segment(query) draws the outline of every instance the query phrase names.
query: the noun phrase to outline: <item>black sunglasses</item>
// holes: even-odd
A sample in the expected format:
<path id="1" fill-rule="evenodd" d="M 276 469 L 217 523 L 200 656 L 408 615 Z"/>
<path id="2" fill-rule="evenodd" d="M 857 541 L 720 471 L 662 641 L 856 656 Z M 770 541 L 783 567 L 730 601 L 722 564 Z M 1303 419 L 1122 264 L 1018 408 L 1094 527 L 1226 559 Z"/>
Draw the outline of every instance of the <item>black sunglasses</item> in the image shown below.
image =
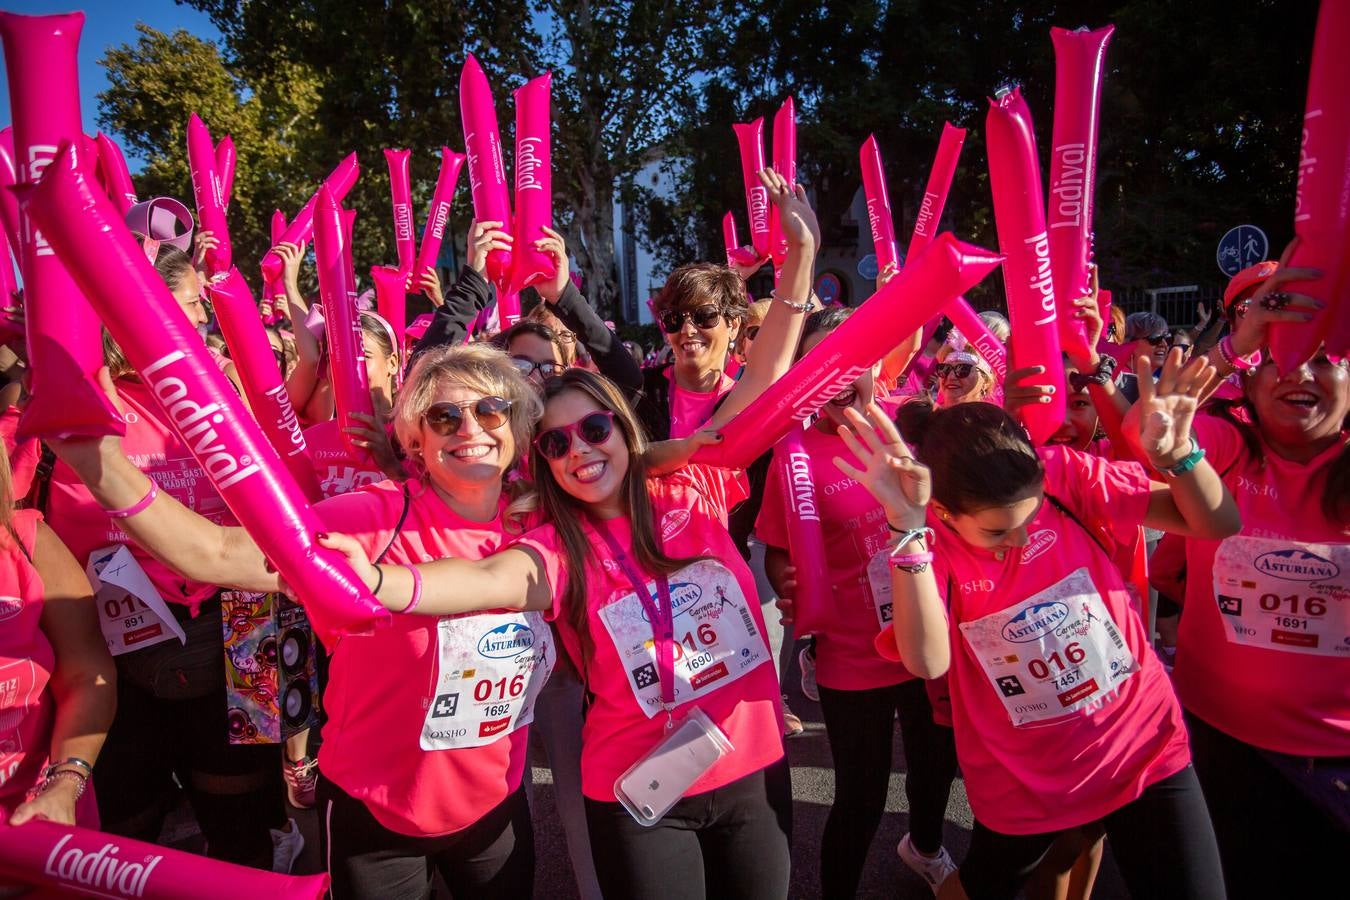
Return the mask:
<path id="1" fill-rule="evenodd" d="M 579 434 L 585 442 L 593 446 L 602 445 L 609 439 L 613 431 L 614 412 L 606 410 L 590 413 L 573 423 L 544 431 L 537 435 L 533 442 L 543 457 L 550 460 L 557 460 L 565 457 L 571 447 L 571 436 L 573 432 Z"/>
<path id="2" fill-rule="evenodd" d="M 935 366 L 934 371 L 939 380 L 945 378 L 951 373 L 960 379 L 964 379 L 970 375 L 974 368 L 973 364 L 967 363 L 957 363 L 953 364 L 945 363 L 940 363 Z"/>
<path id="3" fill-rule="evenodd" d="M 458 434 L 462 427 L 465 419 L 465 410 L 470 409 L 475 420 L 486 431 L 491 431 L 501 427 L 509 421 L 508 412 L 513 402 L 500 397 L 490 396 L 463 404 L 445 402 L 433 404 L 423 415 L 424 420 L 434 433 L 443 437 Z"/>
<path id="4" fill-rule="evenodd" d="M 1169 345 L 1173 336 L 1169 333 L 1164 333 L 1144 338 L 1142 339 L 1154 347 L 1164 347 Z"/>
<path id="5" fill-rule="evenodd" d="M 746 339 L 752 341 L 756 339 L 761 327 L 760 325 L 751 325 L 746 328 L 745 335 Z"/>
<path id="6" fill-rule="evenodd" d="M 535 362 L 525 357 L 513 356 L 509 358 L 513 366 L 526 378 L 530 377 L 535 371 L 539 372 L 542 378 L 549 378 L 562 373 L 564 367 L 560 364 L 552 361 Z"/>
<path id="7" fill-rule="evenodd" d="M 708 304 L 699 307 L 691 311 L 667 310 L 660 315 L 660 326 L 666 334 L 673 334 L 680 331 L 686 319 L 692 321 L 697 328 L 704 329 L 710 329 L 716 327 L 723 314 L 719 306 Z"/>

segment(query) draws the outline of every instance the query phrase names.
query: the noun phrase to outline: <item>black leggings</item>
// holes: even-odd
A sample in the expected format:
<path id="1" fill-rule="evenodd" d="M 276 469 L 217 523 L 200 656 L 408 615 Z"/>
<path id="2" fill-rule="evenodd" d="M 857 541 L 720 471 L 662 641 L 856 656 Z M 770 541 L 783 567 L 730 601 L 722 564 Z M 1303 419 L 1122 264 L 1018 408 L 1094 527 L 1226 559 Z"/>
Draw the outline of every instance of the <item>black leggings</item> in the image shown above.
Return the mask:
<path id="1" fill-rule="evenodd" d="M 272 866 L 272 845 L 269 829 L 286 825 L 285 789 L 281 774 L 281 748 L 279 744 L 233 745 L 229 743 L 220 604 L 211 599 L 194 620 L 181 615 L 188 642 L 184 648 L 175 640 L 118 658 L 117 713 L 99 757 L 94 779 L 100 817 L 107 832 L 151 842 L 157 841 L 166 813 L 179 799 L 174 777 L 185 791 L 206 840 L 209 857 L 269 870 Z"/>
<path id="2" fill-rule="evenodd" d="M 680 799 L 654 827 L 640 826 L 620 803 L 585 799 L 590 842 L 600 886 L 606 900 L 703 900 L 708 897 L 734 897 L 740 900 L 782 900 L 787 896 L 790 870 L 791 792 L 788 762 L 784 759 L 720 788 Z"/>
<path id="3" fill-rule="evenodd" d="M 533 896 L 535 862 L 531 816 L 523 787 L 518 789 L 471 826 L 443 837 L 410 837 L 383 827 L 363 803 L 320 775 L 317 788 L 317 807 L 321 816 L 321 846 L 332 883 L 331 899 L 374 898 L 381 900 L 424 900 L 431 895 L 433 869 L 439 872 L 455 898 L 514 900 Z M 442 785 L 441 790 L 454 791 L 453 785 Z"/>
<path id="4" fill-rule="evenodd" d="M 847 692 L 819 686 L 821 705 L 835 769 L 835 795 L 821 842 L 821 869 L 822 895 L 827 898 L 852 898 L 856 893 L 865 861 L 883 814 L 892 766 L 894 726 L 897 712 L 906 761 L 905 793 L 908 801 L 911 843 L 921 852 L 932 855 L 942 847 L 944 822 L 950 789 L 956 773 L 957 763 L 952 729 L 935 724 L 924 681 L 917 678 L 895 686 Z"/>
<path id="5" fill-rule="evenodd" d="M 1189 713 L 1186 717 L 1190 735 L 1195 768 L 1203 788 L 1219 846 L 1231 899 L 1322 896 L 1332 884 L 1344 883 L 1345 852 L 1350 846 L 1350 835 L 1325 811 L 1313 803 L 1282 774 L 1261 751 L 1230 736 Z"/>
<path id="6" fill-rule="evenodd" d="M 1107 815 L 1102 821 L 1114 856 L 1132 897 L 1153 900 L 1225 900 L 1224 882 L 1216 843 L 1195 770 L 1191 766 L 1146 788 L 1139 798 Z M 1051 847 L 1060 832 L 1028 835 L 1005 835 L 991 830 L 976 820 L 969 850 L 958 874 L 969 900 L 1011 900 Z"/>

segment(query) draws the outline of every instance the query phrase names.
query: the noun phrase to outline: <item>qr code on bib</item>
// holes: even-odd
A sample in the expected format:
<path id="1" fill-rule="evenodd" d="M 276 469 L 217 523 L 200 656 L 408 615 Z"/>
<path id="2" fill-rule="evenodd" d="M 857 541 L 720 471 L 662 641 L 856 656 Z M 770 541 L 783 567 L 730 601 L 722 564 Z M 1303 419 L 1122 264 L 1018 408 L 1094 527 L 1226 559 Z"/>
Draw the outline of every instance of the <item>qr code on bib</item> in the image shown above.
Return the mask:
<path id="1" fill-rule="evenodd" d="M 658 678 L 656 669 L 654 665 L 647 663 L 632 670 L 633 679 L 638 689 L 642 689 L 657 683 Z"/>

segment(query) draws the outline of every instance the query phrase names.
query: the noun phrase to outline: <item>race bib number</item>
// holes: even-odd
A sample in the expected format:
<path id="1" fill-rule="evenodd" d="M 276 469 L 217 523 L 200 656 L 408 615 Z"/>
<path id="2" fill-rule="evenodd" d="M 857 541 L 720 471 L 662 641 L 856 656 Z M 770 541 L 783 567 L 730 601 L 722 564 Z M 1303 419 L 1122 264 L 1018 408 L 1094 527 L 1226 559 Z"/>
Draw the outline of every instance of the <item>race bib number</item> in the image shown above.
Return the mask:
<path id="1" fill-rule="evenodd" d="M 1238 535 L 1222 541 L 1215 555 L 1213 575 L 1214 593 L 1229 642 L 1286 652 L 1347 658 L 1350 654 L 1350 544 L 1313 544 Z"/>
<path id="2" fill-rule="evenodd" d="M 706 695 L 733 682 L 770 659 L 765 637 L 757 626 L 739 584 L 729 570 L 714 560 L 700 560 L 671 575 L 669 584 L 673 616 L 675 649 L 674 682 L 674 701 L 677 706 Z M 602 608 L 598 613 L 616 649 L 639 707 L 649 719 L 662 711 L 661 690 L 657 672 L 655 643 L 652 625 L 637 594 L 631 592 Z M 646 585 L 655 603 L 657 595 L 655 581 Z"/>
<path id="3" fill-rule="evenodd" d="M 893 616 L 892 581 L 889 562 L 890 549 L 888 548 L 873 555 L 869 561 L 867 572 L 870 594 L 879 630 L 886 630 L 891 627 Z"/>
<path id="4" fill-rule="evenodd" d="M 46 682 L 45 676 L 40 678 L 36 667 L 30 659 L 17 659 L 0 666 L 0 787 L 4 786 L 23 763 L 25 751 L 31 749 L 25 747 L 21 727 L 25 718 L 35 712 L 40 702 L 41 692 Z M 31 748 L 35 752 L 46 752 L 40 748 Z"/>
<path id="5" fill-rule="evenodd" d="M 1104 705 L 1115 697 L 1118 687 L 1139 668 L 1084 566 L 1026 601 L 971 622 L 961 623 L 959 627 L 1015 726 L 1027 725 Z"/>
<path id="6" fill-rule="evenodd" d="M 426 715 L 420 741 L 422 750 L 460 749 L 487 745 L 532 722 L 536 701 L 556 662 L 553 634 L 540 612 L 525 612 L 441 618 L 438 623 L 438 671 L 436 691 Z"/>
<path id="7" fill-rule="evenodd" d="M 87 570 L 91 583 L 98 586 L 95 598 L 101 627 L 110 655 L 116 656 L 142 649 L 173 639 L 186 643 L 184 631 L 152 583 L 128 548 L 122 544 L 92 552 Z"/>

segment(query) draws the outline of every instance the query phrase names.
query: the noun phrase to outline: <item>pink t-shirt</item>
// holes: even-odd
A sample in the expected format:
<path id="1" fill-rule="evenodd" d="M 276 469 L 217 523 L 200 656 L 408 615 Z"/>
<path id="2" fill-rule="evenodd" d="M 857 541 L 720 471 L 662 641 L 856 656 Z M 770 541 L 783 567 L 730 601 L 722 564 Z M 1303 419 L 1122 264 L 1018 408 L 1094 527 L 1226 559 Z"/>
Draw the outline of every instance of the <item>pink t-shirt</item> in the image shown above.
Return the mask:
<path id="1" fill-rule="evenodd" d="M 816 632 L 816 677 L 819 684 L 835 690 L 864 690 L 898 684 L 913 677 L 901 664 L 876 654 L 873 642 L 878 630 L 890 623 L 890 572 L 885 558 L 890 535 L 884 510 L 867 489 L 841 472 L 832 462 L 835 456 L 851 457 L 841 438 L 811 426 L 803 434 L 803 445 L 810 458 L 828 564 L 828 578 L 833 587 L 835 614 L 826 630 Z M 755 524 L 755 534 L 767 545 L 785 550 L 789 547 L 780 467 L 772 466 L 766 483 L 765 500 Z M 872 564 L 869 579 L 869 565 L 879 553 L 882 557 L 879 566 Z"/>
<path id="2" fill-rule="evenodd" d="M 706 392 L 690 391 L 677 386 L 673 368 L 666 374 L 670 381 L 670 437 L 674 439 L 686 437 L 700 429 L 711 419 L 717 405 L 721 398 L 734 387 L 736 381 L 723 372 L 721 382 L 715 390 Z"/>
<path id="3" fill-rule="evenodd" d="M 1045 489 L 1084 523 L 1083 528 L 1047 499 L 1028 527 L 1030 542 L 999 559 L 990 551 L 972 548 L 930 512 L 930 525 L 936 530 L 934 574 L 949 611 L 952 659 L 948 674 L 958 755 L 974 815 L 989 828 L 1005 834 L 1045 833 L 1092 822 L 1138 798 L 1146 787 L 1177 772 L 1191 761 L 1179 705 L 1134 610 L 1120 572 L 1086 528 L 1099 526 L 1112 542 L 1133 542 L 1148 505 L 1149 481 L 1139 464 L 1109 462 L 1057 446 L 1038 450 L 1046 468 Z M 881 634 L 877 649 L 896 655 L 892 630 Z"/>
<path id="4" fill-rule="evenodd" d="M 361 487 L 383 481 L 388 477 L 369 457 L 362 459 L 351 456 L 343 440 L 337 419 L 331 419 L 306 428 L 303 434 L 309 456 L 319 480 L 320 488 L 325 499 L 344 494 Z"/>
<path id="5" fill-rule="evenodd" d="M 21 442 L 17 441 L 16 432 L 18 423 L 22 410 L 16 406 L 10 406 L 0 414 L 0 436 L 3 440 L 10 462 L 12 485 L 11 495 L 16 500 L 20 500 L 28 495 L 40 459 L 42 450 L 40 441 L 35 438 L 29 438 Z"/>
<path id="6" fill-rule="evenodd" d="M 1238 504 L 1243 524 L 1241 534 L 1222 540 L 1187 540 L 1185 611 L 1181 620 L 1174 677 L 1178 693 L 1186 709 L 1225 733 L 1256 747 L 1301 756 L 1350 756 L 1350 537 L 1350 525 L 1326 518 L 1320 505 L 1328 473 L 1350 438 L 1350 433 L 1314 459 L 1304 464 L 1288 461 L 1263 444 L 1259 456 L 1251 456 L 1235 426 L 1216 417 L 1200 416 L 1194 421 L 1197 438 Z"/>
<path id="7" fill-rule="evenodd" d="M 677 651 L 674 719 L 678 722 L 696 705 L 721 729 L 734 747 L 688 789 L 686 797 L 721 787 L 767 766 L 783 757 L 780 693 L 752 576 L 722 523 L 728 506 L 744 498 L 744 483 L 738 472 L 691 464 L 673 475 L 649 480 L 648 486 L 665 553 L 673 557 L 708 557 L 669 576 Z M 582 671 L 594 698 L 583 724 L 582 793 L 595 800 L 614 802 L 614 781 L 659 743 L 666 734 L 651 626 L 629 581 L 590 522 L 583 520 L 594 554 L 586 566 L 587 622 L 592 650 Z M 563 604 L 569 575 L 562 545 L 552 525 L 532 530 L 517 544 L 537 551 L 544 561 L 555 604 L 551 614 L 569 651 L 579 656 L 580 639 Z M 605 522 L 621 548 L 631 546 L 630 521 L 623 517 Z M 654 582 L 646 584 L 655 596 Z"/>
<path id="8" fill-rule="evenodd" d="M 7 532 L 0 528 L 0 821 L 4 821 L 23 800 L 25 794 L 39 779 L 47 761 L 55 708 L 54 700 L 47 688 L 55 663 L 54 650 L 39 624 L 44 604 L 44 586 L 36 569 Z M 35 545 L 37 524 L 42 517 L 34 510 L 21 510 L 13 512 L 13 528 L 30 552 Z"/>
<path id="9" fill-rule="evenodd" d="M 122 443 L 125 454 L 138 469 L 153 479 L 160 488 L 188 508 L 217 524 L 232 525 L 236 522 L 204 470 L 175 432 L 163 422 L 158 405 L 145 385 L 132 377 L 116 381 L 117 392 L 125 408 L 126 433 Z M 165 602 L 183 604 L 194 610 L 220 588 L 188 579 L 159 562 L 133 542 L 104 512 L 72 470 L 59 461 L 54 468 L 47 521 L 79 562 L 86 565 L 91 552 L 114 544 L 126 544 Z"/>
<path id="10" fill-rule="evenodd" d="M 365 636 L 343 636 L 332 649 L 329 683 L 324 697 L 329 717 L 318 762 L 323 775 L 363 803 L 383 826 L 402 834 L 414 836 L 445 835 L 472 825 L 519 787 L 525 765 L 528 727 L 534 707 L 507 709 L 515 701 L 534 698 L 548 673 L 542 657 L 557 658 L 552 635 L 541 613 L 483 613 L 456 616 L 394 615 L 392 625 Z M 403 484 L 387 481 L 320 502 L 315 508 L 327 528 L 356 537 L 370 556 L 392 564 L 415 563 L 451 557 L 479 560 L 502 548 L 511 538 L 500 520 L 473 522 L 455 514 L 425 482 L 406 482 L 411 501 L 400 531 L 394 532 L 404 509 Z M 500 695 L 502 711 L 484 718 L 482 703 Z M 489 645 L 490 657 L 479 660 L 479 651 Z M 514 667 L 511 673 L 495 671 L 504 664 Z"/>

